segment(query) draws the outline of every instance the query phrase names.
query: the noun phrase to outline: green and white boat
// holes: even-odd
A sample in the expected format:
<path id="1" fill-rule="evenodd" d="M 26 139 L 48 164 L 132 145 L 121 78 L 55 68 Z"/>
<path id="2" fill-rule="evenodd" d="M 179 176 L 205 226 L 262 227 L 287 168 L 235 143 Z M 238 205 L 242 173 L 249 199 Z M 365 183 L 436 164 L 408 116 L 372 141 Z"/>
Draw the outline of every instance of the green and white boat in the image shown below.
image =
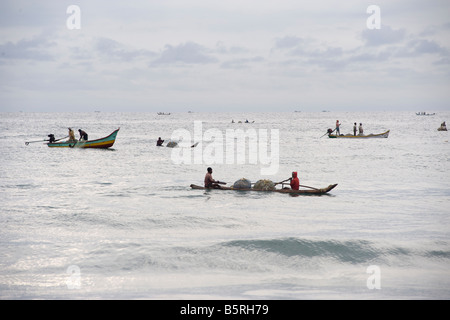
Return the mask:
<path id="1" fill-rule="evenodd" d="M 79 141 L 80 140 L 72 141 L 63 141 L 59 142 L 47 143 L 48 147 L 55 147 L 59 148 L 63 147 L 72 148 L 107 148 L 112 147 L 115 141 L 118 132 L 121 128 L 118 128 L 109 135 L 103 138 L 93 140 Z"/>

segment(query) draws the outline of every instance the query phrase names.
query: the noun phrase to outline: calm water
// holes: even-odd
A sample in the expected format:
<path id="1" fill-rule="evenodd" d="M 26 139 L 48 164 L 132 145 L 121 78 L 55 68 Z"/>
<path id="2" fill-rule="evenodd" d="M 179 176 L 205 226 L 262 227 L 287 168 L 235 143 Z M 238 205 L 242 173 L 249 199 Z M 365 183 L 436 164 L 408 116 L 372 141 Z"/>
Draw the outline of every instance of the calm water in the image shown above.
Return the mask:
<path id="1" fill-rule="evenodd" d="M 161 117 L 155 113 L 4 113 L 0 114 L 0 299 L 377 299 L 450 299 L 450 154 L 449 133 L 436 131 L 442 121 L 450 121 L 450 113 L 438 113 L 434 116 L 416 116 L 415 112 L 345 113 L 322 112 L 312 113 L 177 113 Z M 289 178 L 291 171 L 298 171 L 301 184 L 316 187 L 339 184 L 328 196 L 293 196 L 275 193 L 190 190 L 190 183 L 202 184 L 208 163 L 177 163 L 171 158 L 175 149 L 154 147 L 158 136 L 168 139 L 176 129 L 185 129 L 194 135 L 194 121 L 202 121 L 203 132 L 212 129 L 225 135 L 227 129 L 279 130 L 279 167 L 275 174 L 268 176 L 261 175 L 262 161 L 251 163 L 212 164 L 214 178 L 231 183 L 243 177 L 255 182 L 263 177 L 276 182 Z M 120 126 L 116 142 L 111 150 L 51 149 L 41 142 L 25 145 L 25 141 L 43 140 L 51 132 L 58 138 L 66 137 L 68 126 L 87 130 L 90 139 L 102 138 Z M 379 133 L 391 129 L 389 139 L 353 140 L 322 137 L 338 118 L 342 122 L 341 133 L 351 132 L 353 122 L 362 122 L 366 133 Z M 251 124 L 231 124 L 231 119 L 256 121 Z M 201 151 L 212 145 L 204 141 Z"/>

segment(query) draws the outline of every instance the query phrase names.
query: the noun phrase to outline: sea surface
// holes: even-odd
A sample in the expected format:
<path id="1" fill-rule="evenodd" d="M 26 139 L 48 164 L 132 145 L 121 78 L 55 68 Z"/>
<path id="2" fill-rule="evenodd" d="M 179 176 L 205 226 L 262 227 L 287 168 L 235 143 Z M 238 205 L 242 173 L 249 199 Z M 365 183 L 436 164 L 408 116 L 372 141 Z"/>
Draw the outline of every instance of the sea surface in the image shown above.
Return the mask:
<path id="1" fill-rule="evenodd" d="M 0 113 L 0 299 L 255 299 L 274 300 L 343 299 L 450 299 L 450 133 L 436 131 L 442 121 L 450 121 L 450 112 L 438 112 L 433 116 L 417 116 L 415 112 L 387 112 L 187 113 L 114 113 L 102 112 L 80 113 Z M 213 167 L 213 177 L 232 185 L 238 179 L 283 181 L 297 170 L 301 185 L 320 188 L 336 183 L 337 187 L 324 196 L 295 196 L 280 193 L 192 190 L 190 184 L 202 185 L 207 166 Z M 91 139 L 101 138 L 120 128 L 115 145 L 107 150 L 68 148 L 48 148 L 43 141 L 51 132 L 57 139 L 67 137 L 68 127 L 85 129 Z M 330 139 L 325 135 L 327 128 L 333 128 L 337 119 L 342 123 L 341 133 L 350 133 L 354 122 L 362 123 L 367 134 L 391 131 L 388 139 Z M 257 135 L 258 143 L 266 141 L 267 152 L 259 145 L 256 162 L 251 138 L 245 140 L 245 160 L 229 157 L 229 143 L 239 145 L 239 134 Z M 183 138 L 179 148 L 155 147 L 158 136 L 167 141 L 179 133 L 192 135 L 192 139 Z M 263 174 L 271 164 L 273 173 Z M 194 142 L 201 142 L 194 148 L 188 148 Z M 237 123 L 248 119 L 251 123 Z M 238 136 L 227 139 L 232 133 Z"/>

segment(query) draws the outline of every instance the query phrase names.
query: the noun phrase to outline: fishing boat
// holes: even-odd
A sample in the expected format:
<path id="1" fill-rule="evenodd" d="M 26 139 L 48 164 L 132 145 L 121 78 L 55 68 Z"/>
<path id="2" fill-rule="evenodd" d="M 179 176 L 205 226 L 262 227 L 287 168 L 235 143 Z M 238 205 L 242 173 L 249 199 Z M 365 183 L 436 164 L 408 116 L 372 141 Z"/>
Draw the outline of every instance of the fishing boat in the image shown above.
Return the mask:
<path id="1" fill-rule="evenodd" d="M 436 114 L 434 113 L 419 112 L 418 112 L 416 112 L 416 115 L 427 116 L 432 116 Z"/>
<path id="2" fill-rule="evenodd" d="M 328 134 L 329 138 L 350 138 L 354 139 L 365 138 L 388 138 L 390 130 L 387 131 L 379 134 L 360 135 L 354 135 L 350 134 L 342 135 L 336 135 Z"/>
<path id="3" fill-rule="evenodd" d="M 109 135 L 103 138 L 93 140 L 79 141 L 63 141 L 59 142 L 47 143 L 48 147 L 59 147 L 82 148 L 107 148 L 112 147 L 115 141 L 118 132 L 120 128 L 118 128 L 118 129 L 114 131 Z"/>
<path id="4" fill-rule="evenodd" d="M 200 186 L 193 184 L 189 185 L 192 189 L 203 190 L 222 190 L 245 191 L 249 191 L 270 192 L 287 193 L 291 194 L 306 195 L 322 195 L 327 193 L 333 189 L 338 185 L 336 184 L 332 184 L 327 187 L 323 188 L 317 188 L 307 187 L 310 189 L 293 190 L 289 188 L 281 188 L 270 190 L 260 190 L 252 188 L 243 188 L 245 189 L 240 188 L 226 187 L 222 186 L 215 188 L 208 188 Z"/>

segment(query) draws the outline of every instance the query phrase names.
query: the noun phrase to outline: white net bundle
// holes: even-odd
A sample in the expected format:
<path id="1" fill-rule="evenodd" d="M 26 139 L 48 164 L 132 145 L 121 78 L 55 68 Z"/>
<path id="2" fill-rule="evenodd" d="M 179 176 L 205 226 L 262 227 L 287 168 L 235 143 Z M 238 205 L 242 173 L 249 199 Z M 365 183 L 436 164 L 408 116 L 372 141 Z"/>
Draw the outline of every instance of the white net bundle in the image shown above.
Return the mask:
<path id="1" fill-rule="evenodd" d="M 243 178 L 240 179 L 236 181 L 235 182 L 233 186 L 234 189 L 251 189 L 251 181 L 247 179 Z"/>
<path id="2" fill-rule="evenodd" d="M 256 182 L 253 188 L 256 190 L 270 191 L 275 189 L 275 185 L 271 180 L 265 179 L 263 179 Z"/>

